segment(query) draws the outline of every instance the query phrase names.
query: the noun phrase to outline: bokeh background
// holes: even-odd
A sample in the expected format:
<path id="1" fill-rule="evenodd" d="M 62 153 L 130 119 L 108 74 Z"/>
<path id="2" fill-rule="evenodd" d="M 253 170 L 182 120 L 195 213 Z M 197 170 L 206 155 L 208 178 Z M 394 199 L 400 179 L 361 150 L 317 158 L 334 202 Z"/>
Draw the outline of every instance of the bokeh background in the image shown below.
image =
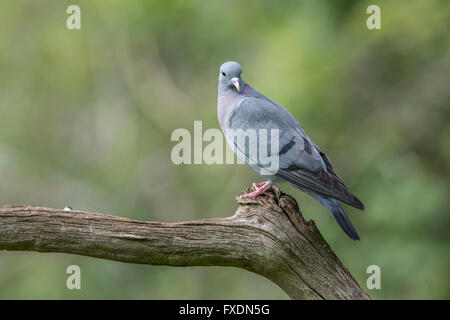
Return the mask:
<path id="1" fill-rule="evenodd" d="M 446 0 L 379 1 L 194 1 L 75 1 L 81 8 L 81 30 L 68 30 L 66 9 L 73 1 L 0 1 L 0 204 L 34 205 L 62 208 L 69 204 L 75 209 L 113 214 L 141 220 L 179 221 L 232 215 L 237 207 L 234 196 L 260 177 L 245 165 L 174 165 L 170 159 L 172 131 L 177 128 L 193 129 L 193 120 L 203 120 L 203 128 L 219 128 L 216 115 L 218 67 L 226 60 L 241 62 L 245 81 L 286 107 L 297 117 L 311 137 L 328 155 L 345 182 L 366 203 L 366 211 L 361 213 L 347 206 L 346 210 L 361 236 L 361 242 L 351 241 L 322 207 L 306 195 L 283 184 L 282 190 L 295 196 L 305 216 L 314 219 L 323 235 L 363 288 L 375 299 L 450 299 L 449 179 L 450 175 L 450 2 Z M 114 299 L 219 299 L 288 299 L 287 295 L 270 281 L 243 270 L 223 267 L 192 267 L 184 268 L 133 265 L 65 254 L 1 251 L 0 256 L 0 299 L 58 298 L 71 299 L 109 298 Z M 81 290 L 66 290 L 66 267 L 71 264 L 80 265 L 82 275 Z M 366 267 L 373 264 L 381 267 L 381 290 L 366 290 Z M 369 30 L 366 26 L 368 4 L 380 5 L 382 30 Z"/>

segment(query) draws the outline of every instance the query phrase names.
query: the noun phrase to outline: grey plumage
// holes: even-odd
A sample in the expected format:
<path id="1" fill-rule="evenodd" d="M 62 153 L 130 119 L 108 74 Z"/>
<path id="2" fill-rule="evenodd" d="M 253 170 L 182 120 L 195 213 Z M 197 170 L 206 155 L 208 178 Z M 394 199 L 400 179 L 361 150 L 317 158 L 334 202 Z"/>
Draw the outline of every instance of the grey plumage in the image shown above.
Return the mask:
<path id="1" fill-rule="evenodd" d="M 225 133 L 230 130 L 267 129 L 269 134 L 270 129 L 277 129 L 279 133 L 279 145 L 277 151 L 271 144 L 270 138 L 267 139 L 267 148 L 273 154 L 278 154 L 279 168 L 270 172 L 266 177 L 271 184 L 287 181 L 295 187 L 309 194 L 325 207 L 333 216 L 344 231 L 353 239 L 359 239 L 359 236 L 337 200 L 341 201 L 359 209 L 364 210 L 364 205 L 356 196 L 351 193 L 334 170 L 329 159 L 321 149 L 311 140 L 295 117 L 285 108 L 252 88 L 241 79 L 242 70 L 239 64 L 235 62 L 226 62 L 220 67 L 218 93 L 218 117 L 221 128 Z M 257 172 L 268 168 L 257 158 L 252 158 L 248 146 L 241 141 L 227 138 L 227 141 L 237 154 L 245 160 Z M 258 139 L 257 150 L 261 148 Z"/>

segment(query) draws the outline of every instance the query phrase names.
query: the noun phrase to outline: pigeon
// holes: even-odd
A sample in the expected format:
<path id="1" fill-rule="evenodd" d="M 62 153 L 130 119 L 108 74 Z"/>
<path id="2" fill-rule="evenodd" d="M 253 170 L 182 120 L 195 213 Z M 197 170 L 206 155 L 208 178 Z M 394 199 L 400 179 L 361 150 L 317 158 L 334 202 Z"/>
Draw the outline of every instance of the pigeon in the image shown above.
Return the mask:
<path id="1" fill-rule="evenodd" d="M 253 184 L 255 191 L 245 194 L 242 198 L 253 198 L 264 194 L 268 194 L 270 189 L 281 192 L 277 184 L 287 181 L 294 187 L 310 195 L 322 205 L 332 215 L 343 230 L 352 240 L 360 240 L 357 232 L 341 206 L 340 201 L 363 211 L 365 206 L 356 196 L 351 193 L 334 169 L 329 159 L 323 151 L 312 141 L 298 121 L 288 110 L 276 102 L 268 98 L 243 81 L 241 74 L 243 70 L 238 62 L 229 61 L 221 65 L 219 73 L 218 86 L 218 120 L 227 142 L 239 158 L 260 174 L 264 172 L 265 181 Z M 256 138 L 256 144 L 257 153 L 251 153 L 251 139 L 239 139 L 238 134 L 230 135 L 229 132 L 247 132 L 260 129 L 277 133 L 278 140 Z M 268 165 L 257 156 L 262 149 L 269 150 L 270 156 L 277 156 L 278 164 L 276 168 L 268 169 Z"/>

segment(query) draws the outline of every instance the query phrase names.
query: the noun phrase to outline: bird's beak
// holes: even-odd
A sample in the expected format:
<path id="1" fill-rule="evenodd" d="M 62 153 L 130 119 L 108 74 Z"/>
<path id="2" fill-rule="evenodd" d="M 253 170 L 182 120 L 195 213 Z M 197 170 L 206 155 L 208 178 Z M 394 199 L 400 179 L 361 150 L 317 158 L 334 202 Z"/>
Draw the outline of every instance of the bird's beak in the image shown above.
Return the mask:
<path id="1" fill-rule="evenodd" d="M 236 87 L 237 91 L 240 92 L 240 85 L 239 78 L 235 78 L 237 77 L 231 79 L 232 84 Z"/>

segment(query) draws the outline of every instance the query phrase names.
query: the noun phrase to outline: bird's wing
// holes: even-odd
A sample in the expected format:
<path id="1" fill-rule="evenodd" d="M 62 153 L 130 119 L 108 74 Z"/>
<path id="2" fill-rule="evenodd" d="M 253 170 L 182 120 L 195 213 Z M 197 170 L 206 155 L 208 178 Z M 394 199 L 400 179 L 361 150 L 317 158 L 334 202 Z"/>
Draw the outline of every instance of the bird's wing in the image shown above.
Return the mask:
<path id="1" fill-rule="evenodd" d="M 281 169 L 278 171 L 277 175 L 294 184 L 294 185 L 314 191 L 322 195 L 341 201 L 359 209 L 364 210 L 364 205 L 356 196 L 352 194 L 339 178 L 325 170 L 322 169 L 318 171 L 311 171 L 291 165 L 290 167 Z"/>
<path id="2" fill-rule="evenodd" d="M 332 166 L 331 162 L 324 152 L 315 144 L 314 145 L 314 146 L 321 156 L 324 162 L 328 173 L 333 176 L 336 181 L 344 187 L 346 188 L 345 184 L 334 170 Z"/>
<path id="3" fill-rule="evenodd" d="M 363 210 L 364 206 L 360 200 L 350 192 L 334 170 L 329 159 L 308 137 L 299 123 L 285 108 L 273 101 L 262 96 L 250 96 L 242 99 L 235 105 L 226 122 L 226 129 L 240 129 L 244 130 L 251 129 L 264 129 L 268 130 L 267 149 L 273 154 L 279 154 L 279 168 L 275 174 L 281 177 L 295 185 L 344 202 L 359 209 Z M 228 142 L 244 155 L 245 159 L 259 163 L 257 159 L 251 157 L 248 146 L 245 142 L 235 139 Z M 278 149 L 273 148 L 269 135 L 270 129 L 278 129 L 279 135 Z M 260 147 L 258 142 L 258 153 Z"/>
<path id="4" fill-rule="evenodd" d="M 239 129 L 243 130 L 245 134 L 249 133 L 249 129 L 257 133 L 261 133 L 261 129 L 266 130 L 266 147 L 261 145 L 261 135 L 258 136 L 257 147 L 257 155 L 259 155 L 260 149 L 262 147 L 271 155 L 278 155 L 279 163 L 279 169 L 295 161 L 300 164 L 305 168 L 312 170 L 317 170 L 325 165 L 319 154 L 313 147 L 312 143 L 297 120 L 284 108 L 263 97 L 250 96 L 242 99 L 236 103 L 225 122 L 226 134 L 228 143 L 248 161 L 252 161 L 259 164 L 264 167 L 259 158 L 254 157 L 255 153 L 251 153 L 248 141 L 234 137 L 229 137 L 228 130 L 236 132 Z M 278 146 L 272 143 L 272 130 L 277 130 L 279 137 L 278 142 Z"/>
<path id="5" fill-rule="evenodd" d="M 333 168 L 331 162 L 324 152 L 313 143 L 313 148 L 318 152 L 326 168 L 321 168 L 318 170 L 312 170 L 302 167 L 301 163 L 295 161 L 288 166 L 283 167 L 278 171 L 278 175 L 297 186 L 311 190 L 334 199 L 339 200 L 352 206 L 359 209 L 364 210 L 364 205 L 345 185 Z"/>

